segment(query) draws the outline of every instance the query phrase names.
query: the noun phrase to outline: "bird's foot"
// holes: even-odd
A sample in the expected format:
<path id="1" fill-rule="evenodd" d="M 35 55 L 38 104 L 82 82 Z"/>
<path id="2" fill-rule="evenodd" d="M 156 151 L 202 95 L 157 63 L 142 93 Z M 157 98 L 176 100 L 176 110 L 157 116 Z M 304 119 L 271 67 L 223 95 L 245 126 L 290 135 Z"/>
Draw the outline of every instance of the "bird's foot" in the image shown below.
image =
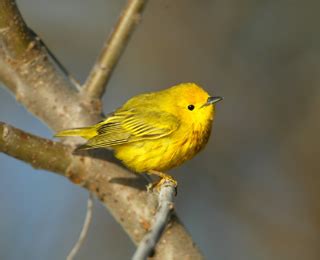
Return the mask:
<path id="1" fill-rule="evenodd" d="M 155 189 L 159 192 L 162 186 L 163 185 L 167 182 L 169 182 L 174 185 L 175 191 L 175 195 L 177 195 L 177 191 L 178 183 L 172 176 L 165 174 L 164 173 L 158 174 L 159 172 L 156 174 L 153 172 L 151 173 L 159 176 L 162 178 L 160 180 L 153 183 L 148 184 L 147 187 L 147 191 L 149 191 L 149 192 Z"/>

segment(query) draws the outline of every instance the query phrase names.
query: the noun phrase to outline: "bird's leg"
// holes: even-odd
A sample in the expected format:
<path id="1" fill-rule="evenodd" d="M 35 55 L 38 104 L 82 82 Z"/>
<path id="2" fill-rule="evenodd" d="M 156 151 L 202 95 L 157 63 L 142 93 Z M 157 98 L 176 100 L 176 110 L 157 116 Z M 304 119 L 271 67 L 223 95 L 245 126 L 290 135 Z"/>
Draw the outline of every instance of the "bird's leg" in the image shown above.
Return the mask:
<path id="1" fill-rule="evenodd" d="M 175 190 L 177 195 L 177 187 L 178 183 L 177 182 L 171 175 L 165 174 L 165 173 L 153 170 L 151 170 L 147 173 L 150 175 L 156 175 L 160 177 L 161 179 L 158 181 L 154 183 L 150 183 L 147 187 L 148 191 L 149 191 L 155 188 L 159 191 L 161 185 L 167 181 L 168 181 L 174 184 Z"/>

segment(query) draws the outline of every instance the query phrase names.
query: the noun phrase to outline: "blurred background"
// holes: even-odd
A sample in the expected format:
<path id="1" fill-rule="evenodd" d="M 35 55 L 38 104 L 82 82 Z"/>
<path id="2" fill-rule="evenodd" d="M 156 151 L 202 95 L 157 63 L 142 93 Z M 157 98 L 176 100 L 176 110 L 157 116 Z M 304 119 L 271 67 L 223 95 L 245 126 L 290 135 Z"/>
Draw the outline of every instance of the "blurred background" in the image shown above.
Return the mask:
<path id="1" fill-rule="evenodd" d="M 320 98 L 320 32 L 319 1 L 273 0 L 266 1 L 242 0 L 175 0 L 150 0 L 142 20 L 110 81 L 104 100 L 104 110 L 107 114 L 132 96 L 145 91 L 154 91 L 182 82 L 191 81 L 199 83 L 212 94 L 224 96 L 225 100 L 217 105 L 217 113 L 212 136 L 205 150 L 192 160 L 172 172 L 179 182 L 179 194 L 176 200 L 177 212 L 207 259 L 232 260 L 269 260 L 320 259 L 320 175 L 319 159 L 320 153 L 320 124 L 319 120 Z M 0 153 L 0 259 L 45 259 L 49 260 L 64 259 L 76 240 L 81 229 L 86 209 L 87 192 L 54 174 L 33 169 L 24 163 Z M 124 4 L 125 0 L 17 0 L 18 5 L 27 23 L 43 40 L 75 77 L 81 81 L 85 79 Z M 76 259 L 129 259 L 136 248 L 121 228 L 99 202 L 95 201 L 93 222 L 87 240 Z M 19 104 L 4 88 L 0 88 L 0 120 L 40 136 L 52 138 L 52 132 Z"/>

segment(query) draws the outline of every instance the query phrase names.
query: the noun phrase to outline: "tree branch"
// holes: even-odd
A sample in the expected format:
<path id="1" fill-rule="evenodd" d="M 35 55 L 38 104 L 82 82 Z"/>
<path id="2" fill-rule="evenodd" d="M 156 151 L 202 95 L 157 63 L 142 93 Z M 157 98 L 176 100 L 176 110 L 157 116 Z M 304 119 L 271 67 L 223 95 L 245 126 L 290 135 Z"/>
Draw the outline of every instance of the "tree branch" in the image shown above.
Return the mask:
<path id="1" fill-rule="evenodd" d="M 141 176 L 136 176 L 121 168 L 109 162 L 86 156 L 77 156 L 73 154 L 73 147 L 32 135 L 8 125 L 0 122 L 0 151 L 20 160 L 27 162 L 36 168 L 43 169 L 54 172 L 66 177 L 74 183 L 87 189 L 100 199 L 103 204 L 108 208 L 116 219 L 123 227 L 135 243 L 139 243 L 148 231 L 158 204 L 156 195 L 153 193 L 147 193 L 145 189 L 146 184 Z M 191 259 L 202 259 L 203 257 L 189 235 L 174 214 L 169 226 L 157 245 L 155 259 L 169 259 L 173 255 L 178 259 L 186 259 L 187 256 Z"/>
<path id="2" fill-rule="evenodd" d="M 29 30 L 32 36 L 35 40 L 39 41 L 40 46 L 42 46 L 48 54 L 53 61 L 60 69 L 65 75 L 68 79 L 74 86 L 79 91 L 81 90 L 81 86 L 79 82 L 73 77 L 65 67 L 51 51 L 38 35 L 31 29 L 29 27 Z"/>
<path id="3" fill-rule="evenodd" d="M 18 101 L 24 105 L 27 109 L 41 119 L 53 129 L 58 130 L 73 127 L 85 126 L 100 121 L 101 107 L 99 103 L 93 104 L 79 98 L 79 94 L 72 84 L 66 80 L 49 57 L 39 41 L 35 39 L 30 31 L 25 24 L 14 1 L 12 0 L 0 0 L 0 79 L 13 93 Z"/>
<path id="4" fill-rule="evenodd" d="M 110 37 L 106 42 L 96 63 L 92 69 L 87 79 L 83 89 L 83 94 L 93 99 L 97 99 L 101 98 L 105 91 L 106 85 L 110 78 L 113 70 L 115 67 L 128 42 L 130 37 L 141 18 L 141 14 L 148 0 L 128 0 L 127 6 L 124 9 L 119 19 L 115 28 Z"/>
<path id="5" fill-rule="evenodd" d="M 0 151 L 15 158 L 30 163 L 34 168 L 38 168 L 58 173 L 64 173 L 72 162 L 71 151 L 72 153 L 72 148 L 61 143 L 37 137 L 15 128 L 0 121 Z"/>
<path id="6" fill-rule="evenodd" d="M 161 188 L 159 194 L 159 204 L 157 212 L 154 218 L 155 220 L 152 226 L 151 231 L 147 234 L 145 236 L 140 243 L 132 259 L 135 260 L 147 259 L 150 256 L 155 252 L 155 248 L 160 238 L 163 233 L 173 211 L 174 207 L 173 201 L 176 187 L 172 182 L 168 181 L 161 185 Z"/>

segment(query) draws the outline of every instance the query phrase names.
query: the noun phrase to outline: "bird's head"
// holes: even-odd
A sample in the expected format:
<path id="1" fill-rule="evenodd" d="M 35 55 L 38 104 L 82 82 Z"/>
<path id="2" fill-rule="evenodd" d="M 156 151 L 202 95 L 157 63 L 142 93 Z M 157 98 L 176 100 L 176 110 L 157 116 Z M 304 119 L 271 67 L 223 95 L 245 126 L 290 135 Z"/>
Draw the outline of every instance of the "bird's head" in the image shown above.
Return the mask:
<path id="1" fill-rule="evenodd" d="M 174 114 L 178 114 L 181 121 L 188 122 L 198 123 L 202 124 L 213 119 L 215 110 L 215 104 L 223 99 L 222 97 L 216 96 L 211 96 L 202 88 L 198 85 L 194 83 L 183 83 L 172 87 L 166 90 L 169 96 L 166 100 L 170 103 L 166 106 L 169 107 L 170 112 Z"/>

